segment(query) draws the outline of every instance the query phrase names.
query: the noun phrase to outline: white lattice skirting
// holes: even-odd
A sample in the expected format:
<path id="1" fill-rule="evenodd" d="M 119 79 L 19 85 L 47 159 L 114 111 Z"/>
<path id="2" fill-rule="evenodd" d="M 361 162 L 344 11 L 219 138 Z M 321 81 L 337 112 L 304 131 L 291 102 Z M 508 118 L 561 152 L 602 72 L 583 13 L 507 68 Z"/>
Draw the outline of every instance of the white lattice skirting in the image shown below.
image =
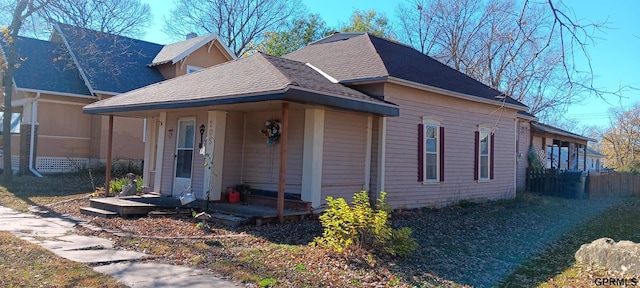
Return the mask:
<path id="1" fill-rule="evenodd" d="M 51 173 L 72 172 L 89 166 L 89 158 L 75 158 L 53 157 L 36 157 L 36 168 L 39 172 L 44 173 Z"/>

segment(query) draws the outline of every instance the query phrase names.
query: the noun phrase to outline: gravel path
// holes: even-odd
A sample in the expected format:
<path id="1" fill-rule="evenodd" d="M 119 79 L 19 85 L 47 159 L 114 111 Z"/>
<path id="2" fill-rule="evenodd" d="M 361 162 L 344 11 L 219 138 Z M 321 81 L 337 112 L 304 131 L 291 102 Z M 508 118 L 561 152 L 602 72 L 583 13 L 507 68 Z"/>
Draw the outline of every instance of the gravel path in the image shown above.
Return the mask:
<path id="1" fill-rule="evenodd" d="M 394 220 L 394 225 L 410 227 L 421 246 L 412 259 L 398 263 L 398 273 L 404 274 L 406 280 L 415 279 L 422 283 L 430 283 L 433 277 L 449 280 L 461 284 L 479 287 L 489 287 L 497 285 L 524 262 L 572 228 L 600 214 L 607 208 L 623 200 L 619 198 L 613 198 L 584 201 L 535 196 L 527 201 L 517 201 L 476 206 L 469 208 L 455 208 L 438 210 L 426 213 L 405 213 Z"/>

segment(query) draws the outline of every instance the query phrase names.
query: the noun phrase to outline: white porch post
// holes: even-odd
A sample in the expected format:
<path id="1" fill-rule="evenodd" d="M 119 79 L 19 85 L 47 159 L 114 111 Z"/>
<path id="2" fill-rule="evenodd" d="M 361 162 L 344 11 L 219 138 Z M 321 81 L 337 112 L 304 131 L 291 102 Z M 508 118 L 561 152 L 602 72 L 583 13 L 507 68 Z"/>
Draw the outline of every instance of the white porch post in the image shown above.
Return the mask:
<path id="1" fill-rule="evenodd" d="M 215 111 L 208 111 L 207 131 L 205 147 L 205 153 L 209 155 L 204 159 L 208 164 L 205 169 L 203 191 L 203 199 L 206 199 L 207 195 L 206 193 L 211 189 L 209 196 L 209 200 L 220 200 L 223 187 L 222 186 L 222 181 L 223 167 L 225 143 L 226 123 L 227 112 L 217 110 Z"/>
<path id="2" fill-rule="evenodd" d="M 163 163 L 164 157 L 165 135 L 166 128 L 167 122 L 167 112 L 161 112 L 159 117 L 158 122 L 160 126 L 157 137 L 156 165 L 155 169 L 154 186 L 154 190 L 161 193 L 161 196 L 165 194 L 162 192 L 168 192 L 168 195 L 171 195 L 172 191 L 170 190 L 166 191 L 162 191 L 161 183 L 164 176 L 162 172 Z"/>
<path id="3" fill-rule="evenodd" d="M 378 190 L 375 195 L 379 198 L 380 192 L 385 190 L 385 178 L 386 156 L 386 117 L 382 116 L 378 118 L 379 122 L 378 127 L 378 158 L 377 165 L 378 163 L 377 172 L 377 186 Z"/>
<path id="4" fill-rule="evenodd" d="M 363 190 L 370 192 L 371 172 L 371 166 L 372 138 L 372 134 L 373 120 L 371 114 L 367 118 L 366 144 L 365 155 L 364 177 L 364 181 Z"/>
<path id="5" fill-rule="evenodd" d="M 307 201 L 312 203 L 312 207 L 318 207 L 321 203 L 322 164 L 323 160 L 323 147 L 325 111 L 321 109 L 314 108 L 305 110 L 303 155 L 302 186 L 301 196 L 303 201 Z"/>
<path id="6" fill-rule="evenodd" d="M 155 147 L 156 140 L 153 133 L 156 117 L 150 117 L 152 118 L 147 117 L 145 120 L 146 128 L 145 126 L 146 132 L 144 142 L 145 146 L 144 147 L 144 155 L 143 178 L 143 186 L 150 186 L 151 163 L 152 153 L 152 148 Z"/>

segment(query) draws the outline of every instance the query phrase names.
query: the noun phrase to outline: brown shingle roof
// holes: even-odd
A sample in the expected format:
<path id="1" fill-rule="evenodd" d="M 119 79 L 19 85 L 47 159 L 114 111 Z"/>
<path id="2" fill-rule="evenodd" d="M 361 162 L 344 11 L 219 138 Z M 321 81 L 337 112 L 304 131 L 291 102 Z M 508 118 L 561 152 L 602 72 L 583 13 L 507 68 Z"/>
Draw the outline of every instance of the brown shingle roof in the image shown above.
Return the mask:
<path id="1" fill-rule="evenodd" d="M 382 80 L 392 77 L 485 99 L 500 102 L 502 98 L 495 98 L 503 93 L 493 89 L 450 67 L 408 46 L 384 39 L 365 33 L 359 34 L 351 33 L 346 35 L 335 34 L 284 56 L 284 58 L 305 62 L 309 62 L 343 83 L 352 83 L 361 81 Z M 506 102 L 517 106 L 526 107 L 525 105 L 507 96 Z"/>
<path id="2" fill-rule="evenodd" d="M 85 113 L 100 114 L 121 111 L 131 111 L 153 109 L 201 106 L 224 102 L 224 104 L 267 100 L 272 99 L 299 101 L 316 103 L 325 105 L 331 103 L 327 98 L 334 97 L 349 101 L 351 109 L 358 110 L 363 104 L 393 110 L 393 114 L 397 115 L 398 111 L 396 106 L 349 88 L 337 83 L 333 83 L 315 70 L 301 62 L 276 57 L 260 53 L 251 56 L 224 63 L 193 73 L 171 79 L 94 103 L 84 107 Z M 265 98 L 264 95 L 280 95 L 279 98 Z"/>

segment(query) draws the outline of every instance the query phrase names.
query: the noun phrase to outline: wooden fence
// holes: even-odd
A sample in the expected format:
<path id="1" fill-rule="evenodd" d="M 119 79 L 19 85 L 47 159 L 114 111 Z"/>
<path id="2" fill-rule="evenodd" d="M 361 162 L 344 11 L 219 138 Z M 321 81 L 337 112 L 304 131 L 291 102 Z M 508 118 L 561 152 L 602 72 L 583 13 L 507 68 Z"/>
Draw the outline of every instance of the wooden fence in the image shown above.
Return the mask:
<path id="1" fill-rule="evenodd" d="M 590 173 L 587 182 L 587 190 L 591 198 L 611 196 L 620 196 L 625 195 L 640 194 L 640 175 L 635 175 L 631 173 L 617 172 L 611 172 L 609 173 Z"/>
<path id="2" fill-rule="evenodd" d="M 573 171 L 569 172 L 562 172 L 556 169 L 527 169 L 527 190 L 531 192 L 552 196 L 567 198 L 592 198 L 640 194 L 640 175 L 635 175 L 630 173 L 614 172 L 605 173 L 589 172 L 584 178 L 584 183 L 581 182 L 581 174 Z"/>

